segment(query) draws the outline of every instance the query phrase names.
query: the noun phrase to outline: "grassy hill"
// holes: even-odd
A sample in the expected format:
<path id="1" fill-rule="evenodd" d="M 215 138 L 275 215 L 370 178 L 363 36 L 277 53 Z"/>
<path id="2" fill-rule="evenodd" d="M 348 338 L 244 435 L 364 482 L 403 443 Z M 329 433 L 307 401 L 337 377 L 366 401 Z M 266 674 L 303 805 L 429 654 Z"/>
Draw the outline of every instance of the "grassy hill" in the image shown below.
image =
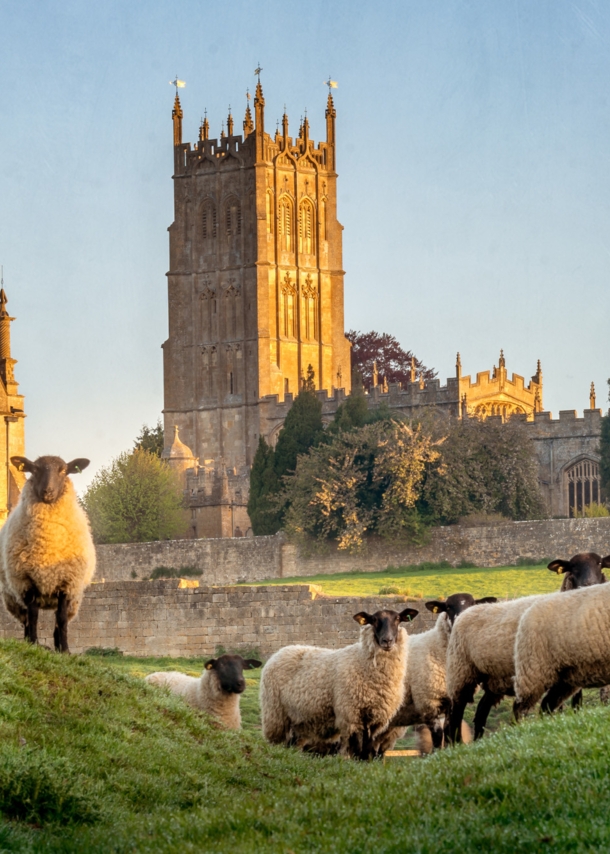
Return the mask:
<path id="1" fill-rule="evenodd" d="M 606 772 L 610 741 L 610 710 L 600 707 L 505 729 L 475 745 L 446 751 L 425 760 L 387 760 L 385 764 L 348 762 L 335 758 L 321 760 L 264 744 L 257 732 L 231 733 L 220 731 L 182 702 L 148 686 L 100 658 L 61 656 L 14 641 L 0 642 L 0 815 L 0 850 L 23 852 L 312 852 L 476 852 L 598 851 L 610 849 L 610 775 Z"/>

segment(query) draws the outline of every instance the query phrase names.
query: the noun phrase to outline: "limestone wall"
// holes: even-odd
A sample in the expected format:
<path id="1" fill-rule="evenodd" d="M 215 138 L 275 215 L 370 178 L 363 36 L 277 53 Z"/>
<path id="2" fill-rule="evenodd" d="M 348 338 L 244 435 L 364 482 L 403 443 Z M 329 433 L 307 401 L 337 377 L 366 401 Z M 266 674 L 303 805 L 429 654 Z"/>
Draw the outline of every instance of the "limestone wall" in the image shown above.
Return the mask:
<path id="1" fill-rule="evenodd" d="M 70 651 L 78 653 L 92 647 L 117 647 L 127 654 L 143 656 L 180 656 L 213 655 L 220 644 L 227 650 L 258 650 L 265 658 L 286 644 L 300 643 L 339 648 L 357 640 L 359 626 L 351 617 L 362 610 L 373 612 L 384 607 L 396 608 L 416 607 L 421 613 L 409 627 L 409 631 L 422 631 L 432 627 L 435 617 L 424 608 L 420 600 L 409 602 L 391 597 L 363 598 L 327 598 L 316 595 L 315 589 L 305 585 L 262 587 L 181 587 L 178 580 L 169 581 L 104 583 L 94 584 L 88 589 L 78 616 L 69 626 Z M 18 623 L 0 608 L 0 637 L 22 637 L 23 633 Z M 40 612 L 39 641 L 52 647 L 53 612 Z"/>
<path id="2" fill-rule="evenodd" d="M 503 525 L 475 528 L 452 526 L 433 529 L 428 543 L 421 547 L 402 545 L 392 547 L 380 543 L 373 545 L 362 555 L 350 555 L 331 550 L 328 554 L 305 556 L 294 546 L 286 543 L 282 536 L 267 537 L 169 541 L 152 543 L 98 546 L 97 580 L 121 581 L 149 578 L 152 571 L 160 565 L 173 568 L 196 567 L 201 571 L 201 582 L 207 584 L 230 584 L 276 578 L 301 577 L 352 571 L 382 571 L 389 566 L 412 565 L 426 561 L 437 562 L 446 560 L 454 566 L 465 560 L 479 566 L 498 566 L 515 564 L 519 558 L 538 559 L 569 556 L 584 551 L 595 551 L 603 555 L 610 553 L 610 518 L 586 519 L 581 518 L 508 523 Z"/>

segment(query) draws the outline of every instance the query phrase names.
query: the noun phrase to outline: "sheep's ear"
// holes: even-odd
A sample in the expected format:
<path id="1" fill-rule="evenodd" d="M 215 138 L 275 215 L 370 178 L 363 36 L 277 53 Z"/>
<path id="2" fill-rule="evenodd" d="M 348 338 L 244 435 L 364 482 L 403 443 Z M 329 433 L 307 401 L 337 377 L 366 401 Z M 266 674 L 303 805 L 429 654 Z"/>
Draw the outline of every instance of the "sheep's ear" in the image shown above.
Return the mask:
<path id="1" fill-rule="evenodd" d="M 67 474 L 81 473 L 89 464 L 90 460 L 83 458 L 77 458 L 68 463 L 67 464 Z"/>
<path id="2" fill-rule="evenodd" d="M 410 622 L 419 614 L 418 610 L 410 608 L 405 608 L 400 614 L 400 622 Z"/>
<path id="3" fill-rule="evenodd" d="M 258 660 L 254 659 L 248 659 L 244 660 L 243 669 L 254 669 L 258 668 L 262 666 L 262 662 Z"/>
<path id="4" fill-rule="evenodd" d="M 23 472 L 34 473 L 35 469 L 35 464 L 26 458 L 21 456 L 14 456 L 10 458 L 12 464 L 18 471 Z"/>
<path id="5" fill-rule="evenodd" d="M 213 670 L 216 662 L 216 659 L 210 659 L 205 665 L 205 669 L 207 670 Z"/>
<path id="6" fill-rule="evenodd" d="M 439 600 L 432 600 L 425 603 L 425 607 L 434 614 L 446 611 L 446 603 Z"/>
<path id="7" fill-rule="evenodd" d="M 604 567 L 609 568 L 610 566 L 610 555 L 607 556 L 602 558 L 601 561 L 601 566 Z"/>
<path id="8" fill-rule="evenodd" d="M 499 600 L 495 597 L 483 597 L 483 598 L 476 600 L 475 599 L 475 604 L 488 604 L 486 603 L 492 604 L 497 602 Z"/>
<path id="9" fill-rule="evenodd" d="M 563 574 L 570 567 L 569 561 L 561 560 L 557 559 L 548 564 L 548 569 L 558 574 Z"/>
<path id="10" fill-rule="evenodd" d="M 353 619 L 361 625 L 363 626 L 371 622 L 371 617 L 368 613 L 364 612 L 360 612 L 352 617 Z"/>

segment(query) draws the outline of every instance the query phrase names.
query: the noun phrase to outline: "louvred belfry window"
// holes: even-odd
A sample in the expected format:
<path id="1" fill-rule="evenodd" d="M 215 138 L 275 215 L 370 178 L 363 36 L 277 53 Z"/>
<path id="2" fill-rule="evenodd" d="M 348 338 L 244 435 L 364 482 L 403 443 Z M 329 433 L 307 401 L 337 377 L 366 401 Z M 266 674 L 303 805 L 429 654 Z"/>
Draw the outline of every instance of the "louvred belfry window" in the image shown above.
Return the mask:
<path id="1" fill-rule="evenodd" d="M 212 200 L 208 200 L 203 204 L 202 215 L 202 236 L 204 240 L 215 238 L 217 230 L 216 227 L 216 208 Z"/>
<path id="2" fill-rule="evenodd" d="M 292 211 L 292 201 L 288 198 L 284 196 L 280 201 L 278 210 L 280 247 L 281 250 L 290 252 L 293 251 L 293 231 L 292 224 L 293 220 Z"/>
<path id="3" fill-rule="evenodd" d="M 314 213 L 312 205 L 309 201 L 305 201 L 300 206 L 299 229 L 299 252 L 303 254 L 313 254 Z"/>

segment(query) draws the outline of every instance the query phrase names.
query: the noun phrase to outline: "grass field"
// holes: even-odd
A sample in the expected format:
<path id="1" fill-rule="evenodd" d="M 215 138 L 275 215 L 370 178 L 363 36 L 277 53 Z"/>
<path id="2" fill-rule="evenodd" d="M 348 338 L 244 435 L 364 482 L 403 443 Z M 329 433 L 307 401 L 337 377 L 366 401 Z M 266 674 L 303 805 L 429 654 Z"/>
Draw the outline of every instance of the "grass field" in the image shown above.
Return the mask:
<path id="1" fill-rule="evenodd" d="M 323 593 L 330 596 L 369 596 L 397 594 L 418 598 L 430 598 L 445 597 L 456 592 L 468 592 L 476 597 L 491 596 L 506 598 L 552 592 L 559 589 L 561 581 L 556 574 L 549 571 L 545 565 L 532 566 L 481 568 L 457 568 L 434 565 L 411 567 L 390 568 L 381 572 L 362 573 L 358 572 L 277 579 L 260 583 L 261 585 L 314 584 L 320 587 Z"/>
<path id="2" fill-rule="evenodd" d="M 0 850 L 20 852 L 161 852 L 321 854 L 363 854 L 393 852 L 477 852 L 602 851 L 610 849 L 610 776 L 606 770 L 610 741 L 610 711 L 603 706 L 504 728 L 476 745 L 444 751 L 426 759 L 398 759 L 372 763 L 347 762 L 338 758 L 320 759 L 264 744 L 252 719 L 244 733 L 223 733 L 177 699 L 143 684 L 137 676 L 169 663 L 167 659 L 145 660 L 114 657 L 61 656 L 11 640 L 0 644 L 0 815 Z M 201 661 L 175 660 L 171 665 L 197 673 Z M 249 682 L 246 704 L 255 714 L 255 678 Z"/>

